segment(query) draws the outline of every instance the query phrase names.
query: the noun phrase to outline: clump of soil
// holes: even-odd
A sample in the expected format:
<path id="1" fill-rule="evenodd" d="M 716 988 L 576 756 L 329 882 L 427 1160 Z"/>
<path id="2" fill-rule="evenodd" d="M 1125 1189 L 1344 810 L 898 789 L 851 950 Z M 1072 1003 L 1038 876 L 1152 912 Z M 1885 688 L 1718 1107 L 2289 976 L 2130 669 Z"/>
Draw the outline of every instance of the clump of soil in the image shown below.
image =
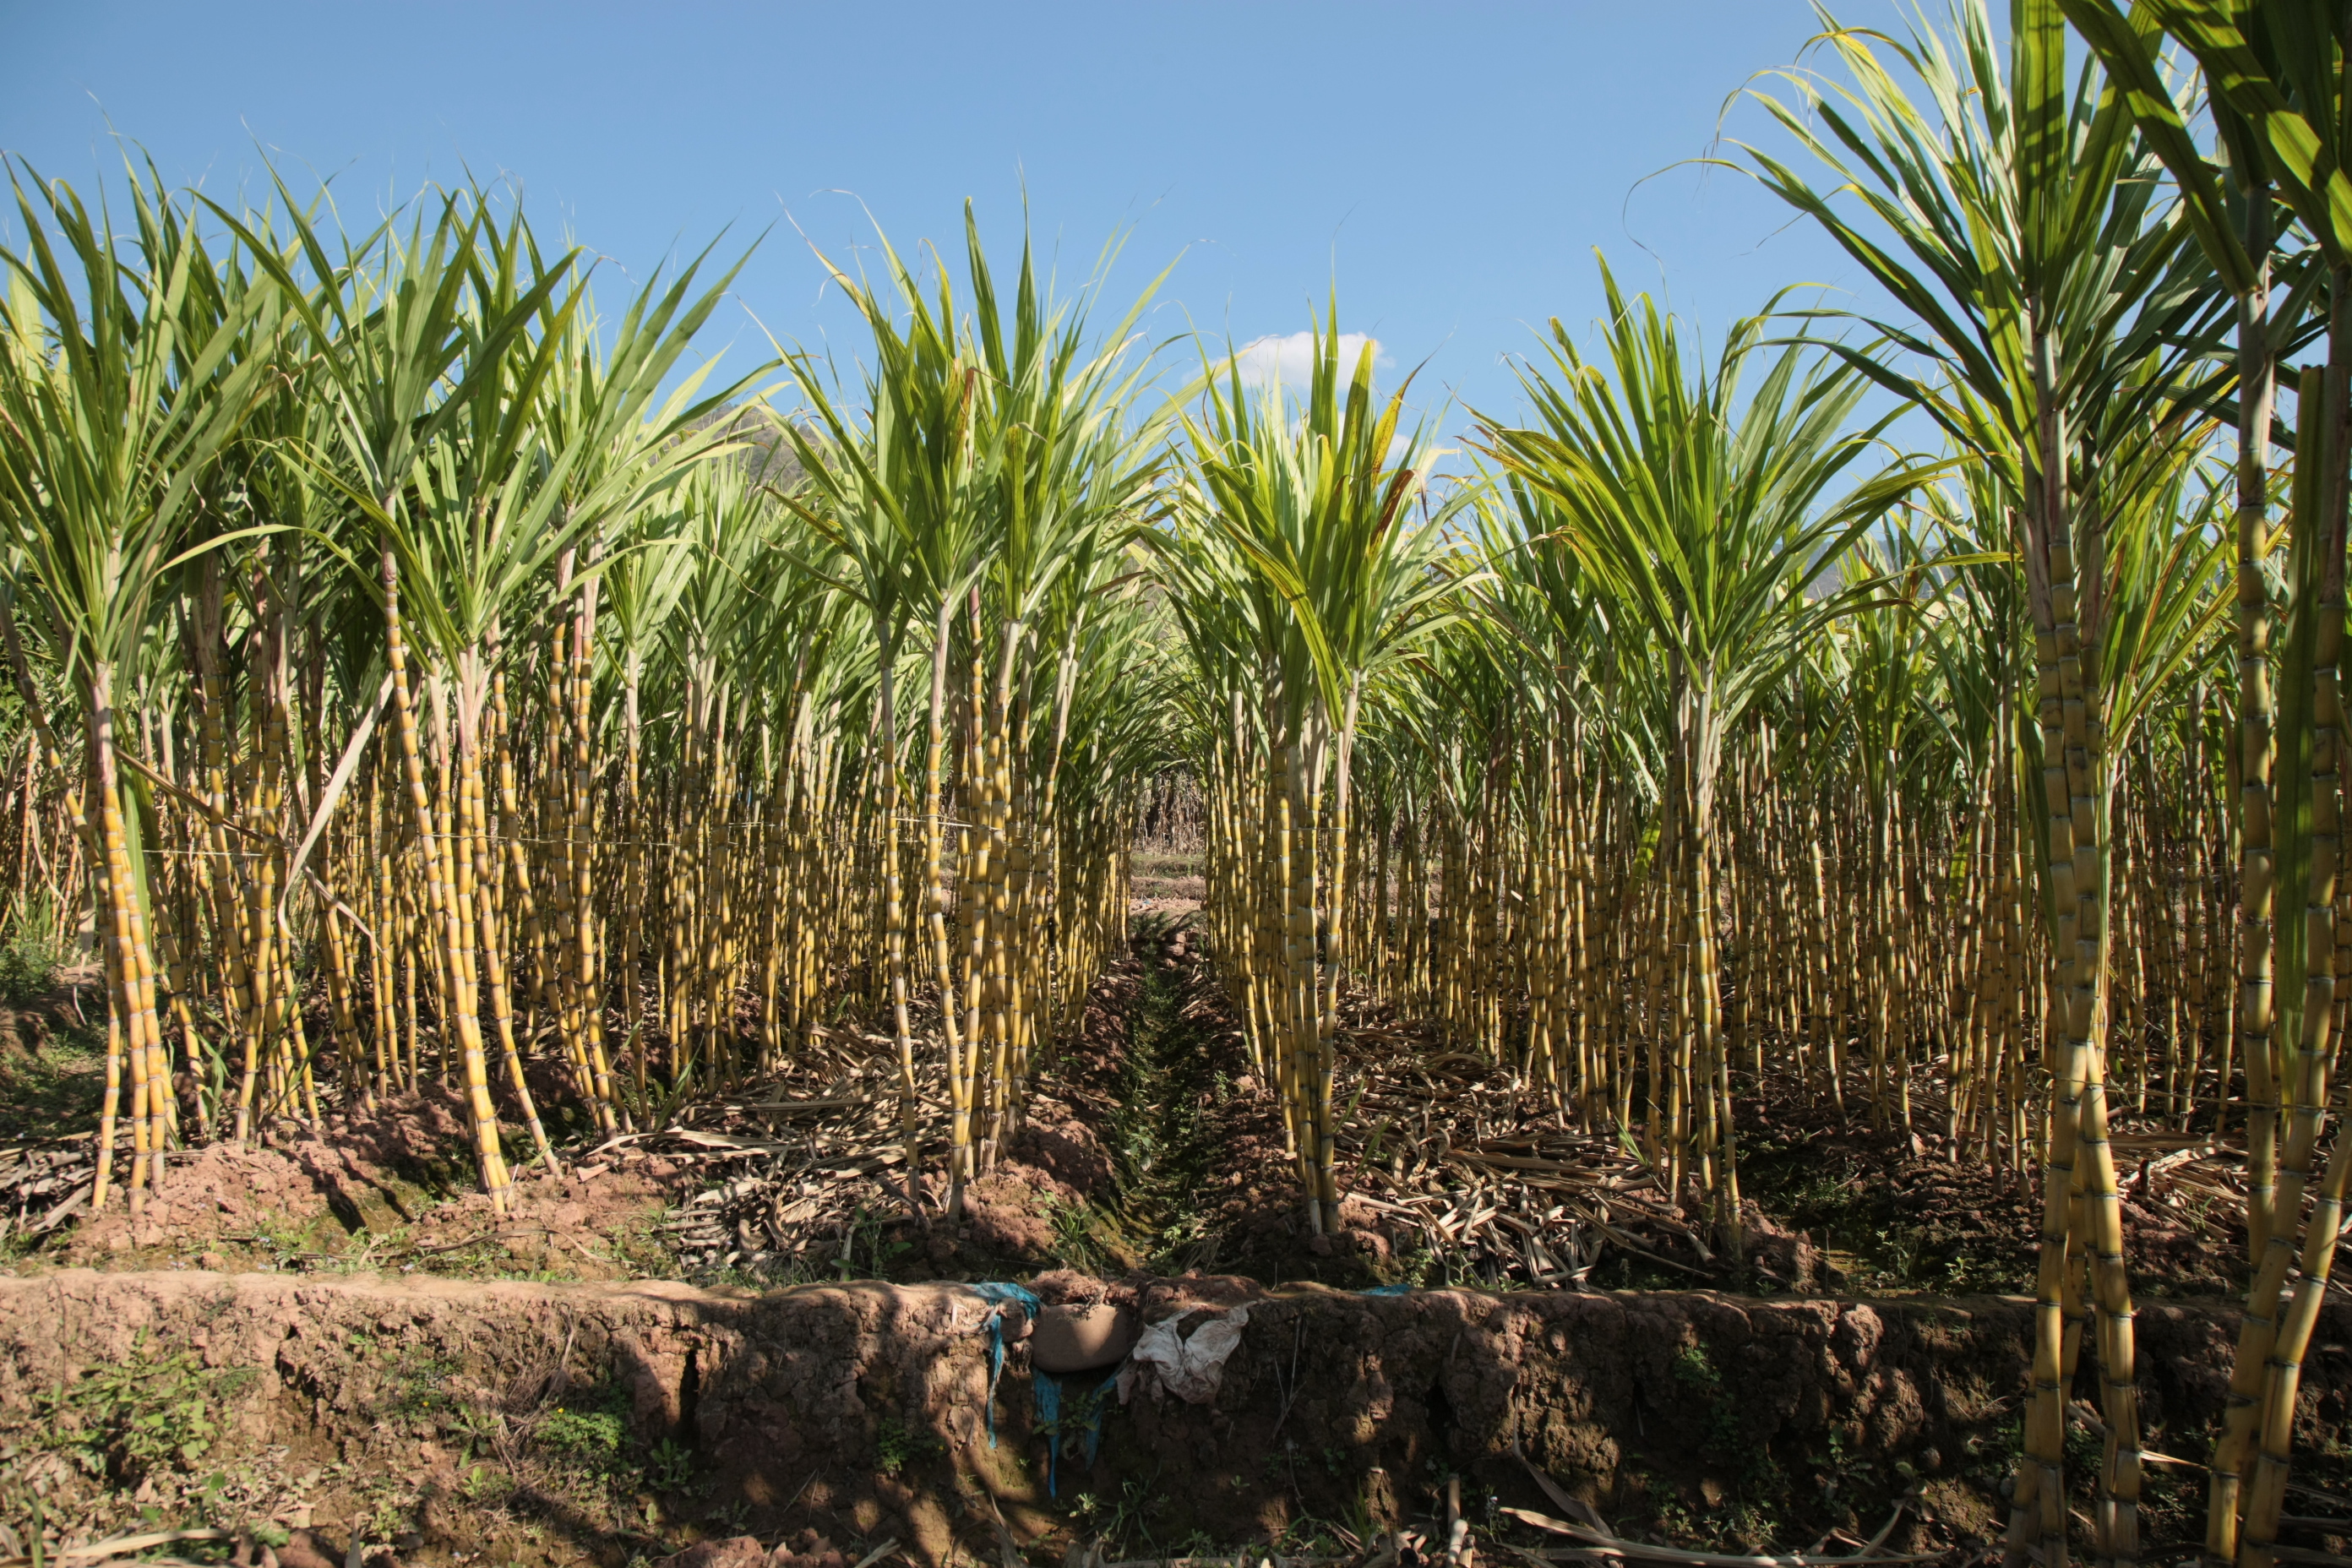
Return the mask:
<path id="1" fill-rule="evenodd" d="M 329 1215 L 329 1198 L 298 1160 L 278 1150 L 222 1144 L 207 1145 L 184 1161 L 169 1161 L 162 1184 L 145 1195 L 142 1211 L 135 1219 L 128 1211 L 128 1196 L 118 1196 L 76 1228 L 65 1249 L 66 1261 L 87 1265 L 134 1248 L 266 1242 L 266 1229 L 291 1237 Z"/>
<path id="2" fill-rule="evenodd" d="M 1048 1068 L 1042 1086 L 1034 1092 L 1020 1126 L 995 1168 L 968 1184 L 962 1195 L 964 1212 L 951 1249 L 942 1247 L 933 1262 L 951 1266 L 960 1259 L 967 1268 L 1024 1273 L 1063 1257 L 1068 1227 L 1093 1201 L 1108 1194 L 1116 1179 L 1114 1163 L 1098 1132 L 1102 1105 L 1056 1068 Z M 1119 1007 L 1129 977 L 1113 975 L 1099 984 L 1087 1005 L 1087 1039 L 1099 1039 Z M 943 1211 L 947 1194 L 945 1177 L 935 1173 L 926 1178 L 925 1192 Z"/>
<path id="3" fill-rule="evenodd" d="M 74 1229 L 59 1250 L 61 1262 L 105 1268 L 385 1268 L 454 1272 L 521 1272 L 571 1279 L 624 1279 L 665 1260 L 649 1230 L 678 1183 L 676 1164 L 656 1156 L 593 1158 L 557 1174 L 541 1168 L 516 1171 L 503 1217 L 493 1213 L 488 1196 L 474 1189 L 465 1102 L 456 1091 L 433 1087 L 384 1099 L 376 1108 L 327 1117 L 315 1131 L 287 1123 L 243 1148 L 225 1142 L 168 1156 L 164 1176 L 133 1217 L 125 1190 Z"/>
<path id="4" fill-rule="evenodd" d="M 1057 1211 L 1066 1212 L 1077 1201 L 1077 1194 L 1047 1173 L 1014 1159 L 970 1184 L 963 1195 L 964 1216 L 956 1235 L 958 1246 L 940 1261 L 948 1261 L 968 1247 L 982 1255 L 1009 1260 L 1015 1268 L 1054 1258 L 1059 1240 L 1052 1217 Z"/>

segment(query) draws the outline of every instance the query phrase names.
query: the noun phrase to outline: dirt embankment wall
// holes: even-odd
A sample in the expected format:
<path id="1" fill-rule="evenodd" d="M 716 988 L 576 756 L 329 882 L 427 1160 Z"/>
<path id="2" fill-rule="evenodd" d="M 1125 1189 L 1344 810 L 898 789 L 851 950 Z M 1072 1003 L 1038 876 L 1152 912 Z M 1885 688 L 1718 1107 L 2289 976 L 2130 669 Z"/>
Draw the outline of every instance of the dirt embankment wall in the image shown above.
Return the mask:
<path id="1" fill-rule="evenodd" d="M 1132 1288 L 1142 1319 L 1248 1306 L 1247 1325 L 1208 1403 L 1108 1394 L 1098 1456 L 1059 1460 L 1060 1507 L 1047 1495 L 1045 1449 L 1022 1344 L 1010 1346 L 990 1431 L 988 1306 L 966 1289 L 857 1284 L 729 1296 L 667 1283 L 572 1286 L 202 1274 L 67 1273 L 0 1280 L 0 1435 L 19 1436 L 43 1395 L 93 1367 L 169 1347 L 193 1349 L 209 1367 L 247 1367 L 232 1415 L 248 1436 L 413 1480 L 426 1533 L 458 1529 L 468 1409 L 524 1411 L 569 1386 L 624 1389 L 637 1438 L 691 1447 L 706 1506 L 739 1531 L 778 1535 L 804 1525 L 898 1538 L 934 1562 L 994 1511 L 1024 1535 L 1045 1534 L 1074 1496 L 1147 1495 L 1160 1538 L 1260 1536 L 1302 1512 L 1367 1522 L 1420 1510 L 1450 1473 L 1507 1503 L 1549 1510 L 1513 1448 L 1620 1521 L 1747 1506 L 1784 1510 L 1785 1527 L 1880 1510 L 1908 1489 L 1951 1534 L 1991 1528 L 2025 1373 L 2030 1312 L 2011 1299 L 1887 1302 L 1742 1300 L 1706 1294 L 1346 1295 L 1317 1289 L 1269 1292 L 1240 1280 L 1170 1279 Z M 2141 1386 L 2154 1447 L 2196 1457 L 2223 1400 L 2236 1320 L 2226 1306 L 2160 1303 L 2141 1309 Z M 2352 1397 L 2352 1311 L 2328 1307 L 2307 1373 L 2302 1422 L 2305 1442 L 2336 1441 Z M 1059 1426 L 1075 1451 L 1097 1373 L 1068 1380 Z M 420 1405 L 410 1394 L 423 1376 L 446 1397 Z"/>

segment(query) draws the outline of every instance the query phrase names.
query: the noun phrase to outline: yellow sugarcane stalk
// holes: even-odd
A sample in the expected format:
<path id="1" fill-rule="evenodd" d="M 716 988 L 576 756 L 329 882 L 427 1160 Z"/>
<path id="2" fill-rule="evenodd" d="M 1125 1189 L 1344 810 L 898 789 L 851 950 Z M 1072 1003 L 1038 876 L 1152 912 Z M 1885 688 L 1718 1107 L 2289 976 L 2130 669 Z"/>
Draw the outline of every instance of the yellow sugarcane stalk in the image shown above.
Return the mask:
<path id="1" fill-rule="evenodd" d="M 463 887 L 450 885 L 445 868 L 470 864 L 451 855 L 447 834 L 438 830 L 425 784 L 421 746 L 407 676 L 404 635 L 399 611 L 397 563 L 388 542 L 382 552 L 387 662 L 392 677 L 396 736 L 399 740 L 405 784 L 424 864 L 427 920 L 438 928 L 444 1053 L 454 1030 L 467 1088 L 480 1180 L 496 1214 L 505 1214 L 509 1182 L 488 1087 L 470 961 L 468 921 Z"/>

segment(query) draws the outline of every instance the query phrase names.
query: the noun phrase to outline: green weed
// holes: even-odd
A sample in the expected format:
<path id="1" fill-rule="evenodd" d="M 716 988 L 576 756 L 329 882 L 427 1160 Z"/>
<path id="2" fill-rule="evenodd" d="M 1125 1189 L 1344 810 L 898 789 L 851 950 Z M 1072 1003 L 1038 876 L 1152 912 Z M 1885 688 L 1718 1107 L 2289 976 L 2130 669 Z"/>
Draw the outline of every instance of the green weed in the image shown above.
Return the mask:
<path id="1" fill-rule="evenodd" d="M 456 1363 L 441 1357 L 428 1356 L 404 1361 L 377 1405 L 382 1415 L 396 1418 L 438 1420 L 454 1411 L 457 1406 L 448 1391 L 450 1381 L 458 1369 Z M 361 1353 L 375 1348 L 372 1340 Z"/>
<path id="2" fill-rule="evenodd" d="M 5 915 L 0 915 L 0 999 L 16 1006 L 35 1002 L 55 988 L 57 971 L 64 964 L 69 921 L 65 907 L 54 894 L 44 891 L 13 897 Z"/>
<path id="3" fill-rule="evenodd" d="M 654 1490 L 667 1492 L 678 1492 L 689 1489 L 695 1482 L 696 1461 L 692 1450 L 672 1439 L 663 1438 L 649 1452 L 645 1468 L 646 1479 Z"/>
<path id="4" fill-rule="evenodd" d="M 1079 1493 L 1071 1500 L 1070 1514 L 1087 1531 L 1119 1548 L 1151 1547 L 1153 1543 L 1148 1518 L 1160 1508 L 1160 1500 L 1152 1497 L 1150 1487 L 1140 1479 L 1129 1479 L 1117 1498 L 1102 1498 L 1090 1493 Z"/>
<path id="5" fill-rule="evenodd" d="M 533 1434 L 534 1441 L 576 1468 L 605 1474 L 616 1468 L 627 1436 L 625 1423 L 620 1414 L 609 1409 L 581 1410 L 558 1407 L 541 1419 Z"/>
<path id="6" fill-rule="evenodd" d="M 879 1424 L 877 1439 L 878 1468 L 886 1475 L 896 1477 L 917 1452 L 917 1442 L 901 1422 L 886 1416 Z"/>
<path id="7" fill-rule="evenodd" d="M 1738 1417 L 1733 1401 L 1727 1395 L 1723 1378 L 1703 1344 L 1693 1344 L 1677 1351 L 1671 1371 L 1685 1399 L 1706 1409 L 1707 1420 L 1702 1446 L 1710 1458 L 1723 1460 L 1738 1457 L 1741 1447 Z"/>
<path id="8" fill-rule="evenodd" d="M 515 1489 L 515 1484 L 509 1476 L 487 1464 L 476 1464 L 466 1473 L 461 1489 L 468 1501 L 484 1506 L 494 1506 L 504 1501 Z"/>
<path id="9" fill-rule="evenodd" d="M 1101 1217 L 1088 1203 L 1066 1203 L 1049 1196 L 1045 1205 L 1045 1214 L 1055 1233 L 1055 1257 L 1063 1266 L 1087 1273 L 1099 1275 L 1117 1271 L 1117 1261 L 1104 1244 L 1100 1234 Z"/>
<path id="10" fill-rule="evenodd" d="M 49 1446 L 71 1452 L 88 1471 L 130 1487 L 152 1476 L 194 1473 L 210 1453 L 221 1431 L 221 1405 L 252 1379 L 251 1369 L 206 1369 L 191 1351 L 157 1359 L 149 1352 L 146 1333 L 142 1330 L 123 1361 L 92 1367 L 79 1379 L 37 1396 L 35 1429 L 45 1432 Z"/>

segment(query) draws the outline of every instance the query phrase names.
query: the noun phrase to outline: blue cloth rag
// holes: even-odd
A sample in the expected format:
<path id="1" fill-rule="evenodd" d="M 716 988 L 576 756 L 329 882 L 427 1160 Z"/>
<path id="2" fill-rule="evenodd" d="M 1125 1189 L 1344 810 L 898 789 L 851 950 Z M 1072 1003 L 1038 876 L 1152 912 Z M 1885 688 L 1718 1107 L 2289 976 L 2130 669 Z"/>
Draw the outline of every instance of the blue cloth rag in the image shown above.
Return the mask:
<path id="1" fill-rule="evenodd" d="M 993 1399 L 1005 1358 L 1003 1332 L 1003 1309 L 1007 1303 L 1017 1304 L 1033 1321 L 1042 1307 L 1036 1295 L 1018 1284 L 993 1281 L 974 1283 L 966 1287 L 992 1305 L 984 1324 L 989 1333 L 991 1370 L 986 1404 L 986 1421 L 991 1447 L 996 1447 L 996 1435 L 993 1421 Z"/>
<path id="2" fill-rule="evenodd" d="M 1033 1389 L 1037 1426 L 1047 1435 L 1049 1497 L 1057 1498 L 1057 1462 L 1064 1440 L 1059 1429 L 1061 1383 L 1051 1374 L 1033 1370 Z M 1095 1390 L 1086 1428 L 1084 1460 L 1090 1468 L 1098 1453 L 1104 1418 L 1108 1405 L 1108 1394 L 1118 1384 L 1116 1371 Z"/>

